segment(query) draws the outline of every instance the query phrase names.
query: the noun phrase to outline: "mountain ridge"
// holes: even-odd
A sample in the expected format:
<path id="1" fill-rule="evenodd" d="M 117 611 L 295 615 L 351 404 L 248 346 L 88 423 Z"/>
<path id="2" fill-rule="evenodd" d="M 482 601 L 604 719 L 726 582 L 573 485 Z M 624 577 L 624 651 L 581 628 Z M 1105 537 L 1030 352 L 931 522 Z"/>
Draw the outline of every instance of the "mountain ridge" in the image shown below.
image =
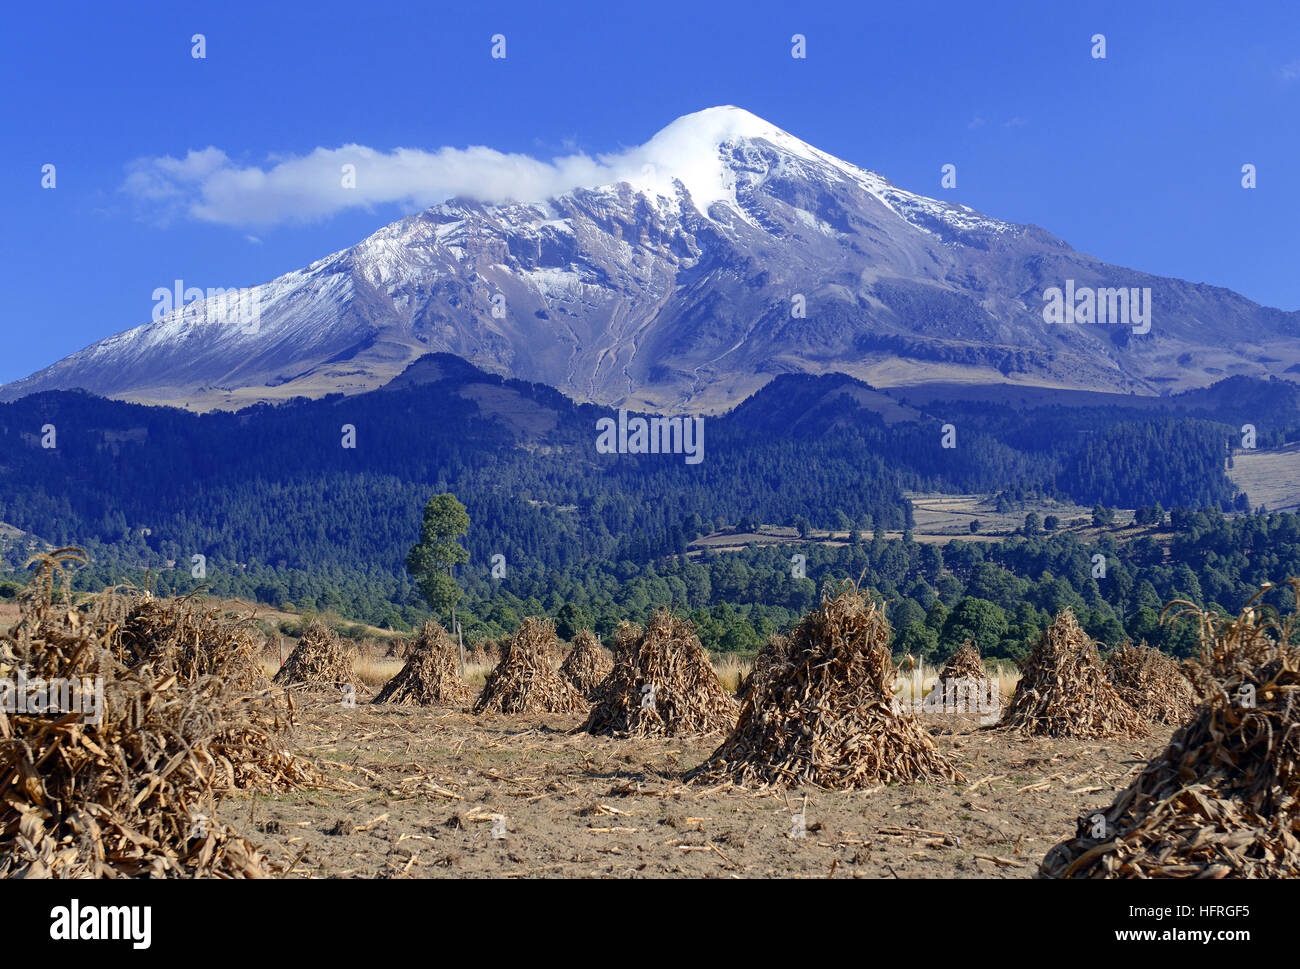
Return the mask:
<path id="1" fill-rule="evenodd" d="M 193 301 L 159 319 L 100 341 L 26 378 L 0 386 L 0 401 L 40 390 L 76 388 L 139 402 L 232 410 L 257 401 L 375 390 L 429 351 L 451 353 L 489 372 L 547 384 L 588 402 L 661 410 L 723 412 L 781 373 L 849 373 L 879 388 L 948 381 L 1154 394 L 1209 384 L 1230 375 L 1291 375 L 1300 370 L 1300 315 L 1260 306 L 1229 290 L 1121 269 L 1080 253 L 1039 227 L 1003 222 L 962 206 L 906 192 L 873 172 L 833 157 L 742 109 L 727 106 L 686 115 L 664 128 L 631 156 L 642 168 L 613 184 L 583 187 L 542 200 L 493 205 L 456 198 L 390 223 L 358 243 L 250 290 L 253 324 L 216 298 Z M 1071 281 L 1088 288 L 1150 288 L 1154 307 L 1151 334 L 1109 324 L 1057 325 L 1043 323 L 1043 293 Z"/>

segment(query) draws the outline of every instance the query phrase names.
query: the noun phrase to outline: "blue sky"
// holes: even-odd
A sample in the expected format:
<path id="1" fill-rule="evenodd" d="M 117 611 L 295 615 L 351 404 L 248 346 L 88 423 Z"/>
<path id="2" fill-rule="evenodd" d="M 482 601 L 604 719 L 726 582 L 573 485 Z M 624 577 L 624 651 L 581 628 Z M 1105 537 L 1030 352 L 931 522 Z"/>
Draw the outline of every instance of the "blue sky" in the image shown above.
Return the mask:
<path id="1" fill-rule="evenodd" d="M 816 146 L 884 175 L 903 188 L 968 204 L 998 218 L 1041 225 L 1082 251 L 1120 265 L 1232 288 L 1263 304 L 1300 310 L 1300 3 L 1276 0 L 1241 7 L 1203 3 L 767 3 L 361 3 L 228 3 L 23 4 L 9 8 L 0 47 L 0 209 L 4 214 L 0 275 L 5 291 L 0 381 L 17 379 L 111 333 L 149 321 L 153 290 L 178 278 L 193 286 L 252 286 L 354 243 L 411 208 L 395 202 L 293 219 L 294 198 L 260 224 L 237 205 L 203 211 L 141 197 L 139 172 L 211 147 L 231 169 L 260 168 L 355 143 L 381 152 L 479 145 L 539 159 L 614 152 L 639 145 L 677 116 L 721 103 L 742 106 Z M 957 165 L 957 189 L 940 188 L 940 167 Z M 1240 187 L 1244 163 L 1257 165 L 1258 189 Z M 807 59 L 789 56 L 793 33 L 807 36 Z M 1107 59 L 1089 56 L 1094 33 L 1106 34 Z M 41 168 L 56 164 L 57 188 L 41 189 Z M 507 58 L 491 59 L 491 36 L 506 36 Z M 206 35 L 207 58 L 190 57 L 194 33 Z"/>

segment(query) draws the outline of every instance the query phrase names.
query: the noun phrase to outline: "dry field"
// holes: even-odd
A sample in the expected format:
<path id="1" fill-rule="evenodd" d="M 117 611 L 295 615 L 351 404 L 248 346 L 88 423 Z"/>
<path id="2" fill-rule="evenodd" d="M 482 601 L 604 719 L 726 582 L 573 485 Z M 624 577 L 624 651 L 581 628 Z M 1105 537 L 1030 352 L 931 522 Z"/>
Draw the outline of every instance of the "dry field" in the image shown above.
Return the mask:
<path id="1" fill-rule="evenodd" d="M 995 496 L 974 494 L 908 493 L 913 503 L 915 523 L 913 535 L 915 541 L 926 544 L 946 544 L 954 539 L 969 542 L 999 542 L 1023 526 L 1027 514 L 1034 511 L 1042 517 L 1053 514 L 1062 521 L 1062 530 L 1071 530 L 1083 540 L 1094 540 L 1100 533 L 1115 534 L 1117 538 L 1131 537 L 1118 529 L 1132 525 L 1133 509 L 1116 509 L 1116 525 L 1098 530 L 1091 525 L 1091 509 L 1068 502 L 1029 501 L 1015 511 L 997 512 Z M 819 529 L 811 530 L 807 539 L 800 539 L 796 528 L 788 526 L 762 525 L 752 532 L 719 531 L 690 541 L 688 555 L 699 555 L 703 550 L 736 551 L 752 544 L 760 546 L 811 543 L 843 545 L 850 541 L 850 532 Z M 884 538 L 891 540 L 902 539 L 902 531 L 885 531 Z M 980 531 L 972 534 L 968 528 L 972 519 L 981 521 Z M 1069 522 L 1085 519 L 1087 524 L 1069 527 Z"/>
<path id="2" fill-rule="evenodd" d="M 1245 491 L 1254 507 L 1262 505 L 1269 511 L 1283 511 L 1294 512 L 1300 509 L 1300 444 L 1291 444 L 1281 448 L 1250 450 L 1233 450 L 1233 468 L 1227 472 L 1234 485 Z"/>
<path id="3" fill-rule="evenodd" d="M 0 638 L 0 669 L 30 668 L 37 684 L 96 674 L 109 701 L 99 719 L 49 718 L 41 706 L 1 717 L 0 876 L 399 877 L 733 877 L 1018 878 L 1044 870 L 1054 877 L 1293 877 L 1300 868 L 1295 816 L 1297 619 L 1250 608 L 1234 619 L 1198 612 L 1209 650 L 1182 668 L 1157 651 L 1134 649 L 1103 661 L 1069 609 L 1058 614 L 1021 666 L 1018 686 L 999 671 L 1000 702 L 982 716 L 890 701 L 892 690 L 916 700 L 934 671 L 893 665 L 884 606 L 848 583 L 829 591 L 787 636 L 773 637 L 752 665 L 709 658 L 686 621 L 659 609 L 642 626 L 623 624 L 609 640 L 611 672 L 585 697 L 558 673 L 564 653 L 551 621 L 534 617 L 461 677 L 455 641 L 433 621 L 395 652 L 408 657 L 380 703 L 366 703 L 397 663 L 374 643 L 348 644 L 326 625 L 313 621 L 269 685 L 279 650 L 251 625 L 188 599 L 166 601 L 109 590 L 79 612 L 56 603 L 57 576 L 85 553 L 65 548 L 45 558 L 20 622 Z M 975 684 L 983 664 L 967 642 L 942 672 L 949 682 Z M 743 683 L 743 705 L 729 694 Z"/>
<path id="4" fill-rule="evenodd" d="M 802 790 L 786 794 L 686 785 L 683 772 L 703 761 L 722 738 L 695 741 L 615 739 L 569 734 L 583 715 L 473 716 L 462 710 L 359 704 L 350 709 L 326 697 L 300 697 L 291 748 L 321 763 L 340 789 L 277 796 L 253 795 L 223 802 L 217 816 L 266 849 L 271 858 L 292 867 L 292 877 L 934 877 L 1029 877 L 1050 846 L 1074 833 L 1078 817 L 1106 804 L 1167 741 L 1171 731 L 1161 728 L 1138 741 L 1091 742 L 1023 737 L 980 729 L 975 715 L 932 714 L 924 722 L 967 779 L 958 783 L 902 784 L 858 792 Z M 791 837 L 806 797 L 805 837 Z"/>
<path id="5" fill-rule="evenodd" d="M 978 519 L 981 523 L 981 532 L 974 536 L 977 541 L 980 534 L 1005 535 L 1023 526 L 1027 514 L 1034 511 L 1042 517 L 1054 514 L 1065 525 L 1080 518 L 1091 520 L 1091 509 L 1068 502 L 1031 501 L 1015 511 L 998 513 L 994 497 L 982 495 L 954 495 L 935 493 L 915 493 L 907 495 L 913 502 L 916 535 L 955 536 L 968 540 L 972 538 L 969 528 L 970 521 Z M 1123 521 L 1126 515 L 1122 511 L 1117 513 L 1117 520 Z"/>

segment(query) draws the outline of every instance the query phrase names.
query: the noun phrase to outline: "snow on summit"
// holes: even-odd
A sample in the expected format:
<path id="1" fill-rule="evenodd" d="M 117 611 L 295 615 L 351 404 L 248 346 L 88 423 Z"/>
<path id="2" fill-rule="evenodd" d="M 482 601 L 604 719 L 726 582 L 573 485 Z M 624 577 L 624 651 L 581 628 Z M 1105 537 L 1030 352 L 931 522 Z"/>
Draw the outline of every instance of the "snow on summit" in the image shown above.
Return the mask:
<path id="1" fill-rule="evenodd" d="M 755 142 L 766 142 L 781 152 L 781 164 L 795 158 L 827 179 L 847 179 L 873 195 L 899 217 L 928 233 L 927 220 L 937 219 L 957 229 L 981 229 L 998 232 L 1013 228 L 1011 224 L 988 218 L 964 206 L 957 206 L 899 189 L 882 176 L 825 153 L 745 109 L 729 105 L 709 108 L 677 118 L 640 147 L 617 157 L 611 167 L 627 173 L 615 180 L 628 182 L 637 191 L 674 199 L 678 181 L 689 193 L 696 208 L 707 216 L 712 205 L 724 202 L 748 219 L 736 196 L 737 171 L 727 149 L 741 150 Z M 602 162 L 611 163 L 613 156 L 601 156 Z"/>
<path id="2" fill-rule="evenodd" d="M 716 202 L 728 202 L 735 206 L 735 171 L 724 161 L 722 147 L 743 140 L 765 140 L 788 152 L 809 160 L 817 160 L 818 153 L 809 146 L 749 111 L 732 106 L 720 106 L 682 116 L 661 130 L 644 145 L 630 154 L 643 165 L 639 172 L 624 179 L 635 188 L 670 197 L 674 195 L 673 180 L 679 180 L 690 194 L 697 208 L 704 214 Z"/>

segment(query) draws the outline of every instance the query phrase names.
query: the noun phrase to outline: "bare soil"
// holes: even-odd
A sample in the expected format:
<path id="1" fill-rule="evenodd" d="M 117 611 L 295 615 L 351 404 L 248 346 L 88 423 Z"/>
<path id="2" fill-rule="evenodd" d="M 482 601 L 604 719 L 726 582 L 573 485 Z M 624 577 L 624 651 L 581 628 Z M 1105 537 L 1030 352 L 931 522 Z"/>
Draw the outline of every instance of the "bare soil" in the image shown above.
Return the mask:
<path id="1" fill-rule="evenodd" d="M 976 716 L 934 714 L 925 718 L 938 743 L 967 777 L 961 784 L 898 784 L 860 792 L 795 791 L 786 794 L 687 785 L 682 774 L 705 759 L 722 738 L 688 742 L 599 738 L 569 733 L 582 716 L 473 716 L 461 710 L 358 705 L 350 710 L 333 698 L 298 696 L 293 748 L 323 765 L 339 789 L 228 800 L 217 815 L 263 846 L 296 877 L 721 877 L 1023 878 L 1031 876 L 1049 847 L 1075 832 L 1077 819 L 1110 802 L 1149 757 L 1163 748 L 1172 732 L 1163 727 L 1138 741 L 1090 742 L 1023 737 L 979 728 Z M 795 817 L 804 811 L 803 837 Z"/>

